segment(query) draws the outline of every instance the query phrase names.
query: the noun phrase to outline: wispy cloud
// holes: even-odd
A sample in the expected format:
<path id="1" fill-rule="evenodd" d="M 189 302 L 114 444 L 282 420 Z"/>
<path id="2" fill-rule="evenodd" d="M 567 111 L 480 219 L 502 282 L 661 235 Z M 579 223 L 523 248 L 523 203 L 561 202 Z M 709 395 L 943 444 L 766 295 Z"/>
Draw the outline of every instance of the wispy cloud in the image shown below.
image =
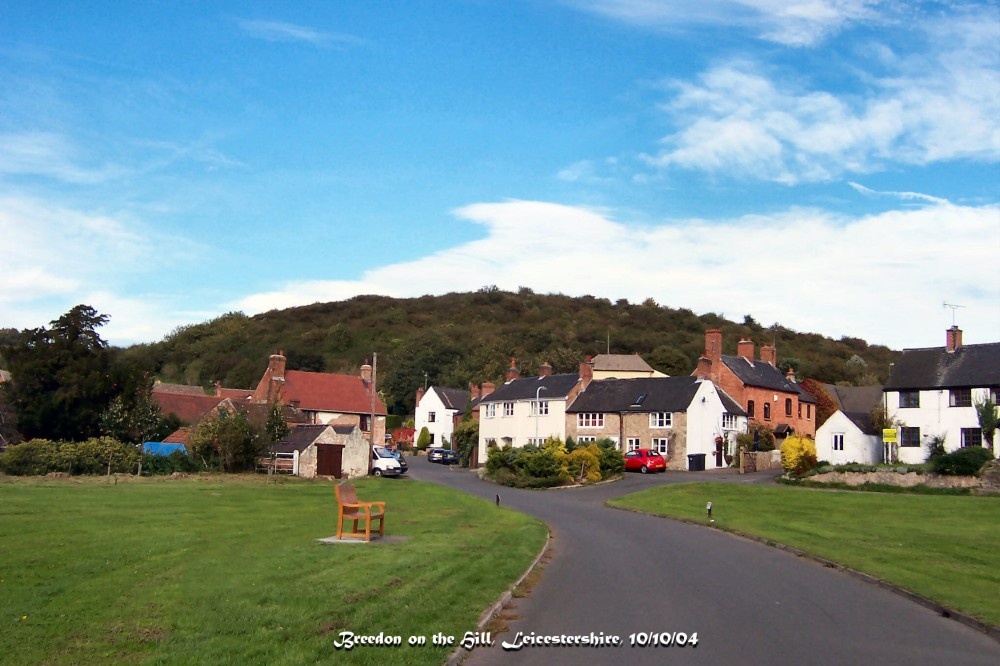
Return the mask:
<path id="1" fill-rule="evenodd" d="M 98 167 L 89 167 L 81 164 L 74 146 L 65 136 L 51 132 L 24 131 L 15 133 L 0 134 L 0 176 L 22 175 L 47 177 L 71 184 L 97 184 L 123 175 L 125 170 L 117 166 L 105 165 Z"/>
<path id="2" fill-rule="evenodd" d="M 879 10 L 892 4 L 878 0 L 701 0 L 697 2 L 675 2 L 668 0 L 563 0 L 568 4 L 583 10 L 607 16 L 630 24 L 653 29 L 665 29 L 702 25 L 719 25 L 742 26 L 762 39 L 792 46 L 811 46 L 855 23 L 882 21 Z"/>
<path id="3" fill-rule="evenodd" d="M 856 191 L 866 196 L 877 197 L 886 197 L 906 201 L 928 202 L 938 204 L 949 204 L 949 200 L 929 195 L 915 192 L 893 191 L 877 191 L 866 187 L 855 182 L 848 182 L 849 186 Z"/>
<path id="4" fill-rule="evenodd" d="M 142 298 L 123 295 L 129 284 L 144 274 L 165 270 L 198 253 L 198 247 L 183 238 L 166 237 L 123 215 L 79 211 L 25 196 L 0 195 L 0 236 L 7 251 L 0 265 L 0 326 L 31 327 L 42 325 L 78 303 L 85 302 L 113 316 L 109 339 L 125 342 L 144 341 L 158 338 L 177 325 L 191 321 L 182 312 L 184 296 L 159 297 L 154 294 Z M 170 285 L 157 284 L 149 289 L 170 292 Z"/>
<path id="5" fill-rule="evenodd" d="M 285 22 L 241 19 L 238 23 L 239 27 L 249 36 L 271 42 L 302 42 L 320 46 L 327 46 L 333 44 L 357 44 L 364 43 L 363 39 L 347 34 L 321 31 L 310 27 Z"/>
<path id="6" fill-rule="evenodd" d="M 455 212 L 462 219 L 485 227 L 488 237 L 409 262 L 393 264 L 368 271 L 358 280 L 292 282 L 275 291 L 250 296 L 230 306 L 253 313 L 369 293 L 403 297 L 452 291 L 456 282 L 474 288 L 490 283 L 511 291 L 526 283 L 536 291 L 630 299 L 636 303 L 652 296 L 657 302 L 702 312 L 723 310 L 730 318 L 751 312 L 759 321 L 778 322 L 801 331 L 818 331 L 828 335 L 850 335 L 897 347 L 936 344 L 938 329 L 943 323 L 939 302 L 960 295 L 967 300 L 968 332 L 975 330 L 977 341 L 1000 338 L 1000 277 L 964 270 L 970 265 L 992 266 L 1000 239 L 1000 206 L 966 207 L 943 203 L 855 218 L 809 209 L 793 209 L 774 215 L 748 215 L 720 222 L 694 219 L 674 220 L 652 227 L 638 227 L 616 220 L 609 212 L 531 201 L 471 205 Z M 785 248 L 794 256 L 796 248 L 823 247 L 808 257 L 810 279 L 803 280 L 800 260 L 748 261 L 745 252 L 721 250 L 738 245 L 750 237 L 774 239 L 776 256 Z M 507 251 L 511 238 L 533 237 L 514 254 Z M 565 238 L 600 239 L 594 243 L 566 243 Z M 892 325 L 887 325 L 886 304 L 891 304 Z"/>

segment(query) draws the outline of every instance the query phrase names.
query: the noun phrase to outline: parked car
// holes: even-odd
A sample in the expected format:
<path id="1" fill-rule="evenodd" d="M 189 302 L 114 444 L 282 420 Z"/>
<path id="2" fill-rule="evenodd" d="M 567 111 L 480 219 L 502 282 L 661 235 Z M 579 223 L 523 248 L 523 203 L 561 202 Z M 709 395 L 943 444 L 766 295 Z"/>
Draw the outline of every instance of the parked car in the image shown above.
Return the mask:
<path id="1" fill-rule="evenodd" d="M 372 465 L 371 474 L 378 477 L 385 476 L 389 476 L 398 477 L 402 472 L 402 468 L 399 462 L 389 449 L 379 446 L 374 446 L 372 449 Z"/>
<path id="2" fill-rule="evenodd" d="M 441 452 L 441 458 L 439 462 L 446 465 L 457 464 L 459 463 L 458 453 L 454 450 L 448 449 L 442 449 Z"/>
<path id="3" fill-rule="evenodd" d="M 666 461 L 662 455 L 656 451 L 645 449 L 632 450 L 625 454 L 625 471 L 638 471 L 642 473 L 653 472 L 666 472 Z"/>
<path id="4" fill-rule="evenodd" d="M 390 449 L 390 451 L 396 459 L 400 466 L 402 474 L 406 474 L 408 470 L 408 464 L 406 460 L 401 451 L 397 449 Z"/>
<path id="5" fill-rule="evenodd" d="M 433 448 L 428 450 L 428 462 L 441 462 L 442 456 L 444 449 L 438 448 Z"/>

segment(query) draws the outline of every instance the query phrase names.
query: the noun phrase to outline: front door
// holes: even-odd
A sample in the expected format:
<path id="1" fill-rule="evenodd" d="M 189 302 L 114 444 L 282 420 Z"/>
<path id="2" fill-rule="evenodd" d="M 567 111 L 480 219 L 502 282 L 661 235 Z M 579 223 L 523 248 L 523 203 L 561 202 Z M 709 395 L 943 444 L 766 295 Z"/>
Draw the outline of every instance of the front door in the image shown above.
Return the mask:
<path id="1" fill-rule="evenodd" d="M 716 467 L 723 467 L 723 448 L 724 444 L 723 441 L 717 441 L 715 451 L 715 459 Z"/>
<path id="2" fill-rule="evenodd" d="M 321 444 L 317 444 L 317 475 L 322 476 L 332 476 L 336 478 L 342 478 L 342 469 L 343 445 Z"/>

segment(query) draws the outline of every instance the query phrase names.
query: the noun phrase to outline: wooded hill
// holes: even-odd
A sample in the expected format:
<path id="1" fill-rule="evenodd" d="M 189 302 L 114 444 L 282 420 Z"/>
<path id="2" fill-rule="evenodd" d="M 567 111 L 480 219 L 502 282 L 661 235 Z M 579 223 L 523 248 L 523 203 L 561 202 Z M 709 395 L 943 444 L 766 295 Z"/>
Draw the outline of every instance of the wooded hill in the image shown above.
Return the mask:
<path id="1" fill-rule="evenodd" d="M 689 310 L 663 307 L 648 299 L 642 305 L 587 296 L 542 295 L 525 288 L 513 293 L 487 287 L 475 292 L 405 299 L 371 296 L 269 312 L 251 317 L 233 312 L 208 322 L 179 328 L 160 342 L 130 347 L 121 353 L 165 381 L 197 384 L 209 388 L 219 379 L 225 387 L 254 388 L 266 367 L 268 356 L 279 348 L 286 353 L 288 369 L 353 373 L 377 353 L 378 386 L 393 414 L 411 413 L 416 389 L 425 385 L 467 387 L 470 382 L 501 381 L 512 357 L 517 359 L 523 375 L 532 375 L 547 360 L 557 372 L 575 372 L 584 356 L 602 353 L 638 354 L 655 368 L 670 375 L 690 375 L 704 349 L 704 332 L 709 327 L 723 330 L 724 354 L 735 354 L 739 337 L 750 337 L 756 345 L 776 344 L 779 365 L 793 364 L 799 380 L 809 377 L 832 383 L 872 383 L 884 381 L 896 353 L 886 347 L 868 345 L 864 340 L 846 337 L 836 341 L 814 333 L 799 333 L 777 325 L 765 328 L 748 315 L 738 324 L 713 313 L 698 316 Z"/>

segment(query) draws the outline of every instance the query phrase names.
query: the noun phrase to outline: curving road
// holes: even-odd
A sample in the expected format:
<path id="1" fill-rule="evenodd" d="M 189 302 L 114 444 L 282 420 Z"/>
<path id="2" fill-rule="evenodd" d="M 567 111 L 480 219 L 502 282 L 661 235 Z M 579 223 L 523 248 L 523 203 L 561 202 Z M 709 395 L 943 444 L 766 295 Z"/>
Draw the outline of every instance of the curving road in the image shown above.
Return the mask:
<path id="1" fill-rule="evenodd" d="M 499 492 L 503 505 L 535 516 L 547 523 L 552 531 L 551 556 L 532 592 L 509 609 L 508 632 L 494 636 L 495 646 L 474 648 L 463 663 L 472 666 L 503 664 L 611 664 L 615 665 L 681 663 L 720 664 L 877 664 L 884 666 L 895 664 L 1000 664 L 1000 643 L 890 592 L 780 550 L 695 525 L 607 508 L 604 501 L 655 484 L 691 481 L 691 474 L 629 475 L 621 482 L 594 487 L 541 492 L 502 488 L 479 480 L 472 472 L 428 463 L 425 458 L 410 458 L 410 477 L 438 483 L 492 500 Z M 621 647 L 526 646 L 512 652 L 501 648 L 502 641 L 514 641 L 518 632 L 528 635 L 617 635 L 626 643 Z M 628 636 L 635 633 L 698 632 L 698 647 L 630 647 Z M 745 483 L 770 482 L 764 474 L 742 476 L 707 471 L 699 480 L 725 480 Z"/>

